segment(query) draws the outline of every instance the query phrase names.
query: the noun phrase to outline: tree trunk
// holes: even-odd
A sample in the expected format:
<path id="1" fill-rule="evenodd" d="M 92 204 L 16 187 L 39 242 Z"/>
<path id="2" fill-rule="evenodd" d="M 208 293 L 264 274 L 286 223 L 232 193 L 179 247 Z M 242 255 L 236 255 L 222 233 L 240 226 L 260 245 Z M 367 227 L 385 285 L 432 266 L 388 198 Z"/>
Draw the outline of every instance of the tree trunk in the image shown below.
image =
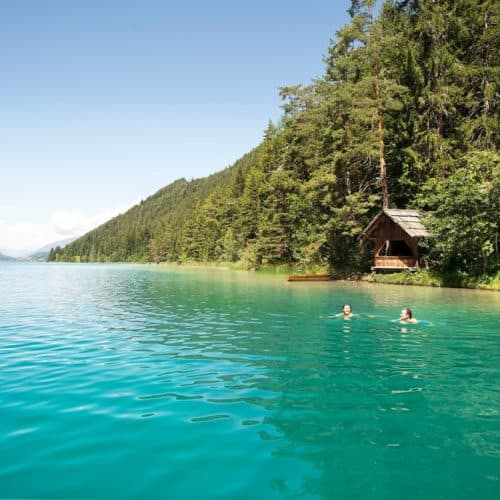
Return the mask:
<path id="1" fill-rule="evenodd" d="M 383 208 L 385 209 L 389 207 L 389 200 L 387 180 L 386 173 L 386 167 L 384 149 L 384 134 L 382 111 L 382 107 L 380 91 L 380 87 L 377 80 L 375 85 L 376 89 L 377 108 L 378 116 L 379 145 L 379 154 L 380 176 L 380 183 L 382 190 Z"/>

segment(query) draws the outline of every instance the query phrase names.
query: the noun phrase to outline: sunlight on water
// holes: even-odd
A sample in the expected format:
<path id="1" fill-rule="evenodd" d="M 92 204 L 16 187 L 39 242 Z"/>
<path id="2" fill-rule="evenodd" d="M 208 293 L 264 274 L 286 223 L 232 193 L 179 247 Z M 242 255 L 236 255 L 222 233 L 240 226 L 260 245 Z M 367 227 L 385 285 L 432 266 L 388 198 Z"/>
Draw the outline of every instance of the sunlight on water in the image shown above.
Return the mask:
<path id="1" fill-rule="evenodd" d="M 147 266 L 2 264 L 0 270 L 0 497 L 101 498 L 117 497 L 290 498 L 496 498 L 500 492 L 500 392 L 500 293 L 343 283 L 286 283 L 284 279 L 249 273 Z M 392 322 L 403 306 L 410 306 L 422 323 L 406 327 Z M 331 317 L 348 301 L 358 316 L 349 321 Z"/>

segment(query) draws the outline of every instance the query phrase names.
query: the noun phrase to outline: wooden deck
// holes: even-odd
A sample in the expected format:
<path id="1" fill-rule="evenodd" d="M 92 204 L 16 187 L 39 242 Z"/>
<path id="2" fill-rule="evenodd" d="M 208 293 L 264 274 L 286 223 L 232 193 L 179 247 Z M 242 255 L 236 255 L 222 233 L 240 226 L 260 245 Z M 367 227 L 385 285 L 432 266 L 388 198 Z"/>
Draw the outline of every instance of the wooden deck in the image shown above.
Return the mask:
<path id="1" fill-rule="evenodd" d="M 371 267 L 371 271 L 376 271 L 389 270 L 398 271 L 403 270 L 416 271 L 418 267 L 418 263 L 416 257 L 396 256 L 375 256 L 375 265 Z"/>
<path id="2" fill-rule="evenodd" d="M 417 271 L 417 267 L 393 267 L 383 266 L 385 267 L 379 266 L 371 266 L 371 271 L 377 272 L 378 271 L 401 271 L 405 270 L 413 272 Z"/>

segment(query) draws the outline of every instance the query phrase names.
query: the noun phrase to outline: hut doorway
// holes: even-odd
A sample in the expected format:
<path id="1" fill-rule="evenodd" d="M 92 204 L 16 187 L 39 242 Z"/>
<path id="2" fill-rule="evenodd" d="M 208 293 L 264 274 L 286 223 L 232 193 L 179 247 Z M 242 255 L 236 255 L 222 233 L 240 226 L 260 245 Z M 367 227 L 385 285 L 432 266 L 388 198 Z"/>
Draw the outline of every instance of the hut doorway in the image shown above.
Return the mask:
<path id="1" fill-rule="evenodd" d="M 395 241 L 386 240 L 380 249 L 376 253 L 377 256 L 396 256 L 409 257 L 413 256 L 412 250 L 404 240 L 393 240 Z"/>

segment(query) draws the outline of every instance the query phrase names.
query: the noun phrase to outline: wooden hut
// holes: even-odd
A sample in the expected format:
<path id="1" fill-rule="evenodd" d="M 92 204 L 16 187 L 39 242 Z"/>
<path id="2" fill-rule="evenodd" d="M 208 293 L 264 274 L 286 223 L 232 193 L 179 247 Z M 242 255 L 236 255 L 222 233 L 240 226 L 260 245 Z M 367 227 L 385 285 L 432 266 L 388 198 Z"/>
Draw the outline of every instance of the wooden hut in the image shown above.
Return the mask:
<path id="1" fill-rule="evenodd" d="M 419 267 L 417 245 L 419 239 L 430 236 L 429 232 L 421 221 L 422 216 L 417 210 L 384 209 L 374 218 L 360 236 L 362 240 L 370 239 L 375 240 L 375 256 L 372 271 L 387 270 L 415 270 Z"/>

